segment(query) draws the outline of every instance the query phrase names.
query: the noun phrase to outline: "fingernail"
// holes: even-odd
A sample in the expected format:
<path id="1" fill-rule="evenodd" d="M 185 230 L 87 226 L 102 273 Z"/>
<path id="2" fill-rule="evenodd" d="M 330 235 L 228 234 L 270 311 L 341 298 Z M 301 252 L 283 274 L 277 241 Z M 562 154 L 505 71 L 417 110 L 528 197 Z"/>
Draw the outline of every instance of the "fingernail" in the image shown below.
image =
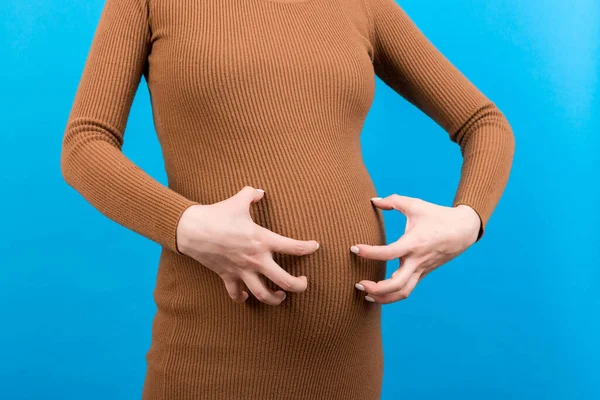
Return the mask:
<path id="1" fill-rule="evenodd" d="M 287 295 L 284 291 L 283 297 L 282 301 L 283 300 L 286 298 Z"/>
<path id="2" fill-rule="evenodd" d="M 320 246 L 320 245 L 317 241 L 317 250 Z"/>
<path id="3" fill-rule="evenodd" d="M 375 302 L 375 300 L 371 297 L 367 295 L 366 297 L 365 295 L 365 299 L 370 302 Z"/>
<path id="4" fill-rule="evenodd" d="M 383 198 L 379 197 L 374 197 L 370 199 L 372 200 L 371 201 L 375 200 L 379 200 Z"/>
<path id="5" fill-rule="evenodd" d="M 364 286 L 359 283 L 357 283 L 356 282 L 355 287 L 358 289 L 362 291 L 366 290 L 365 289 Z"/>
<path id="6" fill-rule="evenodd" d="M 354 253 L 357 254 L 359 253 L 359 248 L 355 246 L 351 246 L 350 250 Z"/>
<path id="7" fill-rule="evenodd" d="M 256 190 L 260 192 L 264 192 L 264 190 L 262 189 L 257 188 Z"/>

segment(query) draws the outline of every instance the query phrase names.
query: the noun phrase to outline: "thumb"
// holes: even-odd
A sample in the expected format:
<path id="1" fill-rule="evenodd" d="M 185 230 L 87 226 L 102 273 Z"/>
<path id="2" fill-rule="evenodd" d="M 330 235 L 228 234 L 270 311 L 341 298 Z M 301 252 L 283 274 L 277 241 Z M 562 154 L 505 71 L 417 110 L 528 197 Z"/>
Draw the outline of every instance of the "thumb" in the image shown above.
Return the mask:
<path id="1" fill-rule="evenodd" d="M 245 186 L 232 197 L 237 201 L 238 201 L 244 205 L 249 205 L 249 203 L 254 203 L 258 201 L 264 197 L 264 189 L 257 189 L 251 186 Z"/>
<path id="2" fill-rule="evenodd" d="M 411 197 L 396 194 L 392 194 L 388 196 L 383 198 L 371 198 L 372 202 L 375 206 L 384 210 L 390 210 L 394 209 L 400 211 L 406 216 L 413 212 L 417 202 L 419 199 Z"/>

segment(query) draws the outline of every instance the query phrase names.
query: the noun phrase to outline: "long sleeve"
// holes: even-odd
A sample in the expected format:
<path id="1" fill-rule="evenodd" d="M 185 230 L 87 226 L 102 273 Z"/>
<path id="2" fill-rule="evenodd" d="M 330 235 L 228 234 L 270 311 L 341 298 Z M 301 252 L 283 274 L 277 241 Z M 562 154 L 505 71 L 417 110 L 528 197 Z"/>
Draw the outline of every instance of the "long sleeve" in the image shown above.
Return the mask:
<path id="1" fill-rule="evenodd" d="M 179 254 L 176 235 L 178 222 L 184 210 L 196 203 L 155 180 L 123 154 L 122 148 L 128 115 L 142 75 L 147 67 L 147 58 L 151 47 L 146 0 L 106 0 L 87 58 L 64 133 L 60 163 L 62 173 L 65 181 L 108 218 L 142 235 Z"/>
<path id="2" fill-rule="evenodd" d="M 511 127 L 502 112 L 455 67 L 426 37 L 400 6 L 393 0 L 364 0 L 370 17 L 373 42 L 373 63 L 376 75 L 396 92 L 431 118 L 448 133 L 450 139 L 459 145 L 463 160 L 460 179 L 452 206 L 463 204 L 471 206 L 478 214 L 481 220 L 481 227 L 477 240 L 481 239 L 487 223 L 501 196 L 507 183 L 511 168 L 515 149 L 515 140 Z"/>

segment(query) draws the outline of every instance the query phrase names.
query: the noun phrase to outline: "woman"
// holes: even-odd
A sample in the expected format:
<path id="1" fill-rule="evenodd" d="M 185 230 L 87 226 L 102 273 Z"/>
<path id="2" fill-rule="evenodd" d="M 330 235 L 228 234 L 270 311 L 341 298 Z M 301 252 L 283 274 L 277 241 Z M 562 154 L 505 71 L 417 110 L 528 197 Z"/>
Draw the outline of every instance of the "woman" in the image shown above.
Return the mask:
<path id="1" fill-rule="evenodd" d="M 106 0 L 72 107 L 64 137 L 61 164 L 65 180 L 107 217 L 162 245 L 154 297 L 157 304 L 142 399 L 378 399 L 381 391 L 383 360 L 380 324 L 381 305 L 405 298 L 421 278 L 480 239 L 507 181 L 514 151 L 514 137 L 505 116 L 428 41 L 394 0 L 214 0 L 192 1 L 140 0 Z M 395 194 L 379 199 L 362 159 L 359 136 L 374 96 L 375 75 L 437 122 L 459 146 L 464 157 L 460 183 L 451 208 Z M 148 82 L 155 126 L 163 152 L 169 186 L 156 182 L 121 152 L 130 107 L 142 75 Z M 407 214 L 407 232 L 399 240 L 386 246 L 382 210 L 395 209 Z M 401 258 L 401 268 L 385 280 L 386 260 Z"/>

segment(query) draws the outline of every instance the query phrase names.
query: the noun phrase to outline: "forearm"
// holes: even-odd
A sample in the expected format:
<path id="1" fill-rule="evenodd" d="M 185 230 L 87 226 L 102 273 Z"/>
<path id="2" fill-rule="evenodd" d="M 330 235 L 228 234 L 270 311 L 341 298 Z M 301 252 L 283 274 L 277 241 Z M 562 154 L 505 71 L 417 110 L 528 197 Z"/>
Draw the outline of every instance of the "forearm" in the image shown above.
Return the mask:
<path id="1" fill-rule="evenodd" d="M 448 134 L 451 140 L 459 144 L 463 157 L 460 179 L 453 205 L 465 204 L 473 208 L 480 217 L 481 225 L 478 241 L 483 234 L 486 225 L 506 185 L 511 167 L 515 145 L 514 135 L 508 121 L 492 101 L 482 92 L 447 58 L 433 44 L 394 0 L 364 0 L 372 16 L 373 40 L 375 52 L 374 67 L 377 75 L 394 90 L 438 123 Z"/>
<path id="2" fill-rule="evenodd" d="M 463 159 L 459 184 L 453 202 L 453 206 L 464 204 L 474 208 L 481 220 L 481 227 L 477 241 L 483 235 L 487 222 L 498 203 L 507 183 L 512 165 L 515 148 L 515 138 L 511 127 L 505 116 L 492 102 L 488 102 L 478 109 L 467 122 L 450 138 L 460 146 Z"/>
<path id="3" fill-rule="evenodd" d="M 168 188 L 150 176 L 123 154 L 119 146 L 106 139 L 106 135 L 95 132 L 100 128 L 96 125 L 73 119 L 67 127 L 64 139 L 60 162 L 63 176 L 66 182 L 75 189 L 98 210 L 114 221 L 174 251 L 179 252 L 177 248 L 177 225 L 182 213 L 190 206 L 197 203 Z"/>
<path id="4" fill-rule="evenodd" d="M 123 154 L 122 149 L 129 112 L 140 81 L 147 67 L 152 45 L 150 27 L 148 23 L 148 3 L 144 0 L 106 0 L 94 35 L 64 132 L 60 161 L 63 178 L 97 209 L 112 220 L 152 240 L 173 251 L 181 253 L 177 248 L 177 229 L 180 216 L 191 205 L 198 204 L 155 180 Z"/>

